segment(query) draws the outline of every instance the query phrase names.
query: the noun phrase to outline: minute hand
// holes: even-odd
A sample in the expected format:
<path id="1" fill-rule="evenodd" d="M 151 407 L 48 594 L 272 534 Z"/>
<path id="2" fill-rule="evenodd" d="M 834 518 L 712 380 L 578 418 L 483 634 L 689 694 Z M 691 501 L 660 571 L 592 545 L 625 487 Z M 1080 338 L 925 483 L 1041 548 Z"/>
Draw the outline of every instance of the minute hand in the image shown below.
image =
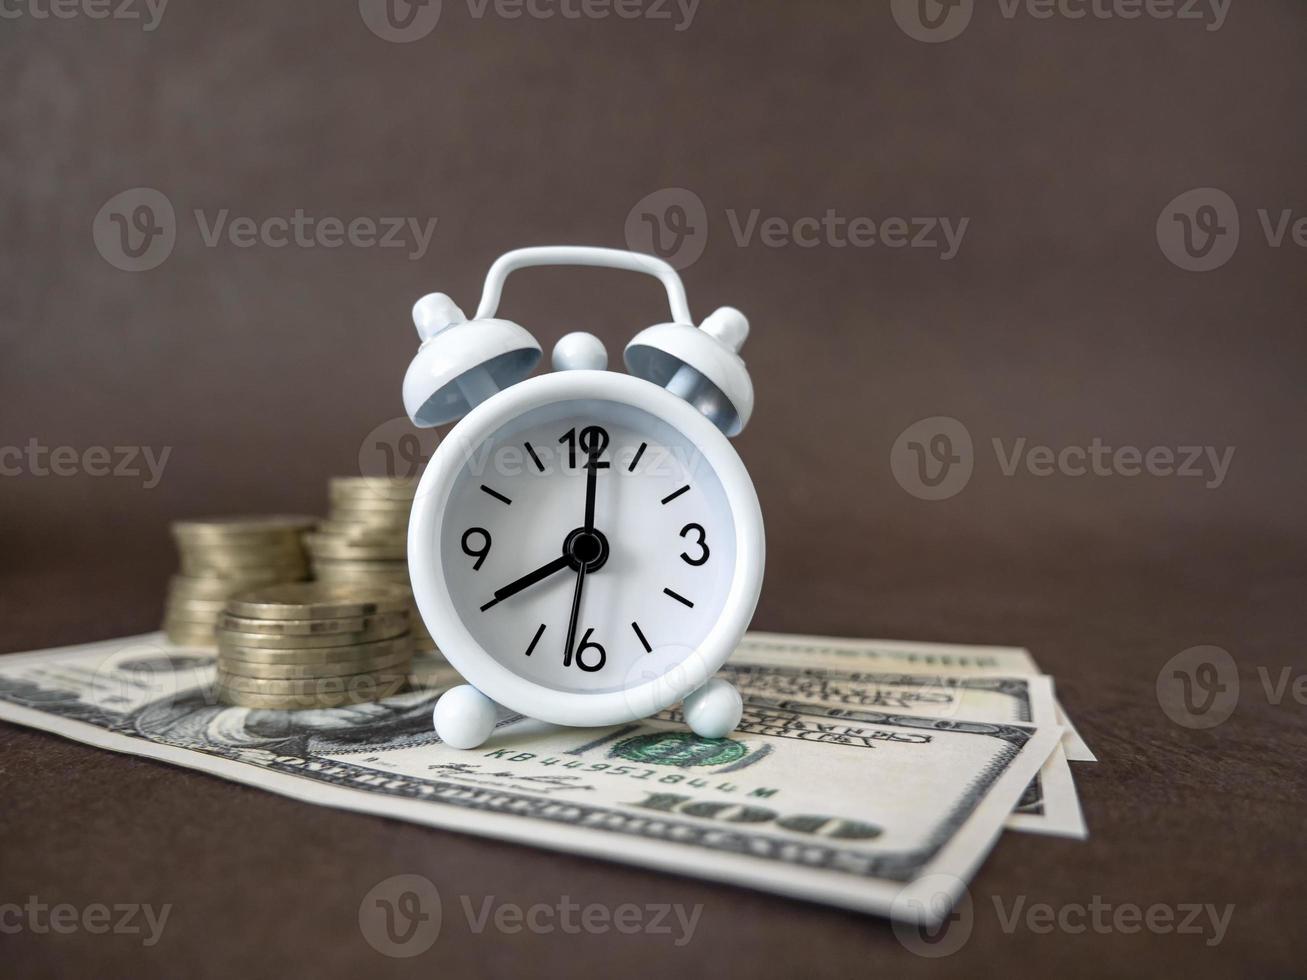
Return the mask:
<path id="1" fill-rule="evenodd" d="M 598 463 L 597 456 L 592 454 L 587 461 L 586 491 L 585 504 L 585 521 L 584 526 L 586 531 L 593 531 L 595 520 L 595 504 Z"/>
<path id="2" fill-rule="evenodd" d="M 493 599 L 479 608 L 483 611 L 554 574 L 569 566 L 569 561 L 566 555 L 561 556 L 509 584 L 495 591 Z"/>

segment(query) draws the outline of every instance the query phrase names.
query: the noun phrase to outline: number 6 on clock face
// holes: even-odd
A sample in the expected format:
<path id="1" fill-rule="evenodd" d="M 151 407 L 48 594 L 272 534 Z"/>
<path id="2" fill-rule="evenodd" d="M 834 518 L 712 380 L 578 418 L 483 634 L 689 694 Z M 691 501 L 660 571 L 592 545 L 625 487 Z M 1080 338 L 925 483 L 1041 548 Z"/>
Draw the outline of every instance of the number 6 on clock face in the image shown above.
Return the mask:
<path id="1" fill-rule="evenodd" d="M 736 530 L 739 519 L 720 474 L 691 435 L 652 412 L 617 400 L 580 398 L 546 403 L 511 417 L 463 449 L 465 458 L 452 476 L 439 518 L 439 561 L 454 612 L 471 639 L 504 668 L 535 686 L 560 692 L 595 693 L 628 690 L 658 649 L 697 650 L 721 619 L 738 575 Z"/>

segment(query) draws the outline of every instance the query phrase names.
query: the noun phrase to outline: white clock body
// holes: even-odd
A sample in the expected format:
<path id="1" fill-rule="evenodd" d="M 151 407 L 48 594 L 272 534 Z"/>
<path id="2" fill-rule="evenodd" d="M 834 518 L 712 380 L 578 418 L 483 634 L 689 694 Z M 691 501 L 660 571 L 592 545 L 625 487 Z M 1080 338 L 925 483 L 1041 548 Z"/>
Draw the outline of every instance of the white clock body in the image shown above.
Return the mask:
<path id="1" fill-rule="evenodd" d="M 760 591 L 764 565 L 764 531 L 756 491 L 737 453 L 717 426 L 682 398 L 640 378 L 597 370 L 568 370 L 527 380 L 500 391 L 473 408 L 443 439 L 421 479 L 410 522 L 408 555 L 415 600 L 428 629 L 449 662 L 482 695 L 518 713 L 558 724 L 590 727 L 634 720 L 664 709 L 702 687 L 733 651 L 752 618 Z M 595 457 L 592 523 L 586 520 L 589 451 L 601 445 Z M 501 599 L 496 594 L 539 569 L 547 574 Z"/>

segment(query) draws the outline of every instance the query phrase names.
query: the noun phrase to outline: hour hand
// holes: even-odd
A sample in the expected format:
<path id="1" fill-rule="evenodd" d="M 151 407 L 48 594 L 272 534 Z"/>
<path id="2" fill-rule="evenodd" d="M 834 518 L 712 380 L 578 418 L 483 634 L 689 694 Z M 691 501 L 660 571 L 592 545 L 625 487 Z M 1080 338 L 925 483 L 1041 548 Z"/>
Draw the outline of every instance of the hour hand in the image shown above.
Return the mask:
<path id="1" fill-rule="evenodd" d="M 481 611 L 485 611 L 499 602 L 516 594 L 569 566 L 569 561 L 566 555 L 561 556 L 509 584 L 495 591 L 493 599 L 480 607 Z"/>

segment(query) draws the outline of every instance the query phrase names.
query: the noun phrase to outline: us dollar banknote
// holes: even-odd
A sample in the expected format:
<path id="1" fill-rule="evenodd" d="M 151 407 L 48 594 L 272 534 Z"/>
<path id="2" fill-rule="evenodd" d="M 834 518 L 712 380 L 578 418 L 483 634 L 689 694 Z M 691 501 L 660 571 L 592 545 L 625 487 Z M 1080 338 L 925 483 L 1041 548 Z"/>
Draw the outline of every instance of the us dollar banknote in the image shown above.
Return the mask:
<path id="1" fill-rule="evenodd" d="M 749 663 L 729 662 L 721 673 L 747 695 L 794 700 L 834 708 L 866 708 L 904 712 L 923 717 L 980 721 L 1030 723 L 1044 727 L 1058 725 L 1052 679 L 1043 675 L 1008 676 L 999 674 L 889 673 L 849 670 L 847 658 L 837 667 L 813 667 L 805 657 L 793 655 L 767 663 Z M 1007 828 L 1077 838 L 1087 837 L 1087 829 L 1063 745 L 1058 744 L 1007 820 Z"/>
<path id="2" fill-rule="evenodd" d="M 705 878 L 932 924 L 972 877 L 1028 786 L 1060 743 L 1060 726 L 935 716 L 884 706 L 818 703 L 754 671 L 740 727 L 726 739 L 703 740 L 688 732 L 676 708 L 639 723 L 596 729 L 565 729 L 506 714 L 489 742 L 474 751 L 449 750 L 431 732 L 431 710 L 438 693 L 459 679 L 436 659 L 419 664 L 412 689 L 384 701 L 336 709 L 286 712 L 226 707 L 215 699 L 213 658 L 205 652 L 171 646 L 157 633 L 145 637 L 0 657 L 0 718 L 112 750 L 157 759 L 310 802 Z M 992 691 L 963 688 L 974 704 L 994 698 Z"/>
<path id="3" fill-rule="evenodd" d="M 771 663 L 866 670 L 901 670 L 919 673 L 1037 675 L 1042 672 L 1027 650 L 1022 648 L 984 645 L 927 643 L 896 640 L 869 640 L 756 632 L 747 634 L 732 657 L 732 662 Z M 1064 729 L 1063 743 L 1067 759 L 1078 762 L 1097 762 L 1096 757 L 1082 738 L 1062 706 L 1054 700 L 1057 721 Z"/>

